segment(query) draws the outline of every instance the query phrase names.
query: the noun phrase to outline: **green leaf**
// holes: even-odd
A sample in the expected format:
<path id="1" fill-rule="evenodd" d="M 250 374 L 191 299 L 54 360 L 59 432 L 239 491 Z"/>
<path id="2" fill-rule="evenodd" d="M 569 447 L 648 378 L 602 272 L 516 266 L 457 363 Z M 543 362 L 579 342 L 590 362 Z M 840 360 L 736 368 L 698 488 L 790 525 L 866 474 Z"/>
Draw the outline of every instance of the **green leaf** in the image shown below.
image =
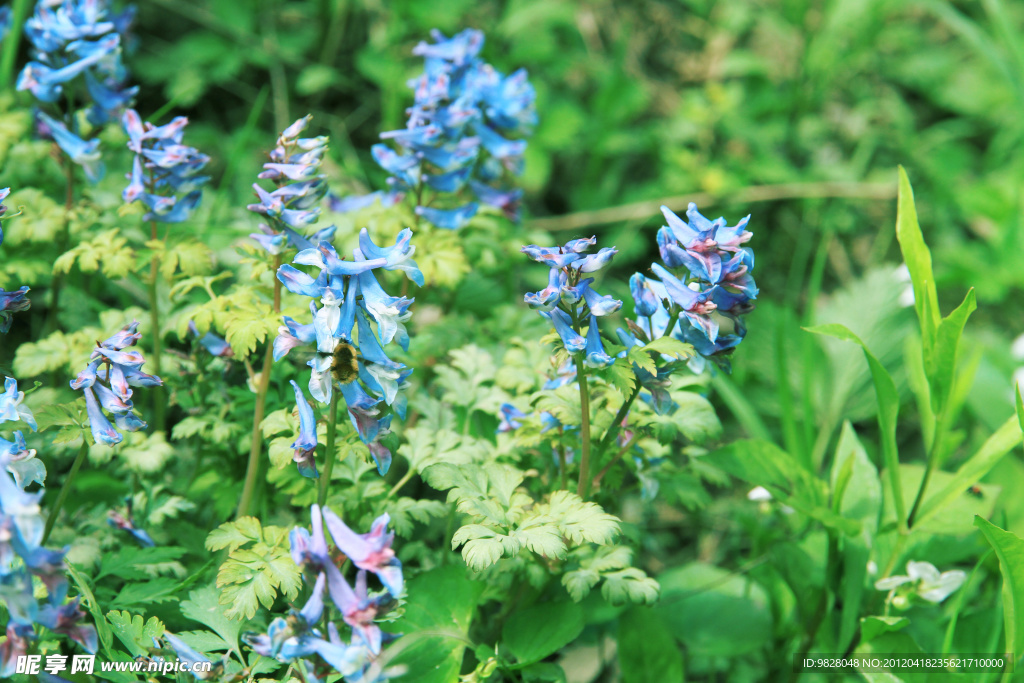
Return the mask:
<path id="1" fill-rule="evenodd" d="M 211 551 L 215 551 L 227 548 L 232 551 L 245 544 L 262 539 L 262 529 L 257 518 L 250 516 L 246 516 L 232 522 L 227 522 L 210 532 L 204 546 Z"/>
<path id="2" fill-rule="evenodd" d="M 1018 661 L 1024 651 L 1024 540 L 1012 533 L 999 528 L 978 515 L 973 522 L 980 530 L 995 552 L 998 559 L 1003 581 L 1002 591 L 1006 650 L 1012 652 Z"/>
<path id="3" fill-rule="evenodd" d="M 931 254 L 925 242 L 918 222 L 912 189 L 905 170 L 900 165 L 896 233 L 904 260 L 908 266 L 915 295 L 915 308 L 925 337 L 924 342 L 925 349 L 932 348 L 935 339 L 928 338 L 928 331 L 937 329 L 940 323 L 940 314 L 936 287 L 932 269 Z"/>
<path id="4" fill-rule="evenodd" d="M 871 461 L 850 422 L 846 421 L 843 425 L 832 468 L 831 481 L 834 496 L 839 496 L 837 511 L 845 517 L 865 521 L 865 528 L 873 534 L 877 526 L 878 518 L 882 505 L 882 492 L 877 469 Z M 848 467 L 851 473 L 842 492 L 836 490 L 839 473 Z"/>
<path id="5" fill-rule="evenodd" d="M 583 600 L 600 580 L 601 576 L 599 572 L 589 568 L 587 569 L 579 569 L 565 573 L 562 577 L 562 582 L 572 599 L 577 602 Z"/>
<path id="6" fill-rule="evenodd" d="M 992 514 L 1002 488 L 996 484 L 976 483 L 977 491 L 962 490 L 944 506 L 925 518 L 918 516 L 914 523 L 913 530 L 941 536 L 962 536 L 972 533 L 972 521 L 975 515 L 987 517 Z M 901 464 L 901 479 L 906 497 L 916 494 L 919 489 L 924 475 L 925 467 L 920 463 Z M 938 490 L 946 490 L 955 477 L 953 473 L 935 470 L 931 474 L 931 485 Z M 883 526 L 892 525 L 894 518 L 891 501 L 886 500 L 883 515 Z"/>
<path id="7" fill-rule="evenodd" d="M 452 543 L 453 550 L 462 545 L 462 556 L 469 567 L 476 571 L 481 571 L 495 563 L 505 555 L 514 556 L 519 552 L 520 544 L 518 540 L 481 525 L 475 524 L 462 526 L 453 536 Z"/>
<path id="8" fill-rule="evenodd" d="M 387 630 L 404 634 L 407 645 L 393 661 L 395 665 L 406 665 L 418 683 L 451 683 L 458 680 L 472 619 L 484 584 L 470 580 L 464 567 L 456 564 L 433 569 L 413 577 L 408 583 L 408 599 L 403 616 L 392 624 L 382 626 Z"/>
<path id="9" fill-rule="evenodd" d="M 502 641 L 520 665 L 530 664 L 541 660 L 565 647 L 579 636 L 585 626 L 582 607 L 573 602 L 562 603 L 545 603 L 515 612 L 507 619 L 502 631 Z"/>
<path id="10" fill-rule="evenodd" d="M 625 612 L 619 617 L 618 632 L 618 654 L 623 683 L 683 683 L 683 662 L 681 653 L 674 639 L 669 633 L 659 614 L 652 608 L 634 607 Z"/>
<path id="11" fill-rule="evenodd" d="M 602 595 L 608 602 L 616 605 L 625 603 L 646 604 L 653 604 L 658 598 L 660 587 L 658 581 L 648 577 L 642 570 L 632 567 L 617 571 L 603 574 Z"/>
<path id="12" fill-rule="evenodd" d="M 1015 388 L 1015 410 L 1018 421 L 1018 424 L 1023 434 L 1024 432 L 1024 401 L 1022 397 L 1019 384 Z"/>
<path id="13" fill-rule="evenodd" d="M 889 374 L 860 338 L 842 324 L 827 324 L 805 329 L 810 332 L 833 337 L 858 344 L 862 349 L 868 362 L 874 384 L 878 409 L 878 420 L 882 438 L 883 459 L 890 478 L 889 482 L 894 501 L 898 527 L 905 531 L 907 523 L 902 487 L 899 480 L 899 459 L 896 441 L 896 430 L 899 407 L 899 395 L 894 382 Z M 928 261 L 928 273 L 930 278 L 930 255 Z M 901 171 L 901 179 L 905 179 L 905 175 Z M 913 222 L 916 228 L 916 217 Z"/>
<path id="14" fill-rule="evenodd" d="M 684 360 L 695 356 L 695 350 L 693 346 L 667 335 L 649 342 L 643 349 L 644 351 L 662 354 L 672 356 Z"/>
<path id="15" fill-rule="evenodd" d="M 125 607 L 158 603 L 178 600 L 177 589 L 179 583 L 176 579 L 168 578 L 160 578 L 145 582 L 129 582 L 121 589 L 111 603 L 111 607 Z"/>
<path id="16" fill-rule="evenodd" d="M 927 520 L 959 497 L 997 465 L 999 461 L 1022 441 L 1021 429 L 1017 416 L 1009 418 L 993 435 L 989 437 L 974 455 L 961 465 L 948 483 L 925 500 L 915 521 L 915 526 Z"/>
<path id="17" fill-rule="evenodd" d="M 655 609 L 675 636 L 681 639 L 691 653 L 712 657 L 735 657 L 758 650 L 772 642 L 773 622 L 768 595 L 762 587 L 747 577 L 735 574 L 713 565 L 696 562 L 658 575 L 662 590 L 661 600 Z"/>
<path id="18" fill-rule="evenodd" d="M 210 628 L 223 638 L 233 650 L 238 650 L 238 636 L 242 626 L 242 622 L 232 620 L 226 616 L 226 608 L 219 603 L 219 591 L 211 585 L 189 592 L 189 599 L 181 603 L 180 608 L 184 616 Z"/>
<path id="19" fill-rule="evenodd" d="M 942 320 L 938 327 L 933 351 L 927 365 L 928 374 L 932 381 L 931 394 L 933 410 L 936 414 L 943 410 L 948 400 L 953 387 L 956 368 L 958 346 L 965 325 L 969 317 L 977 307 L 974 288 L 968 291 L 963 301 L 950 315 Z"/>
<path id="20" fill-rule="evenodd" d="M 866 643 L 885 633 L 898 631 L 910 624 L 910 620 L 906 617 L 884 616 L 870 616 L 861 619 L 861 642 Z"/>
<path id="21" fill-rule="evenodd" d="M 146 622 L 141 615 L 132 615 L 128 612 L 110 611 L 107 615 L 112 631 L 134 657 L 146 656 L 153 645 L 152 639 L 161 637 L 165 629 L 163 623 L 155 617 L 151 617 Z"/>
<path id="22" fill-rule="evenodd" d="M 657 365 L 652 357 L 645 348 L 638 346 L 631 346 L 628 351 L 627 356 L 630 361 L 653 375 L 657 373 Z"/>

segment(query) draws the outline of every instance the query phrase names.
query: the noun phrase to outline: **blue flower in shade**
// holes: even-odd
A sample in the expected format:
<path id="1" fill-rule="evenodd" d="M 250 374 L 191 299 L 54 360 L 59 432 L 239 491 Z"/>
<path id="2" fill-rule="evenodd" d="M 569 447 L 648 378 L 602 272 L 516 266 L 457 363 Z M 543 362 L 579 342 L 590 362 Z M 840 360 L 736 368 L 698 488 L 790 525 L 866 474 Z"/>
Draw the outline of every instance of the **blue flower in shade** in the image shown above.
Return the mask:
<path id="1" fill-rule="evenodd" d="M 189 321 L 188 330 L 211 355 L 218 357 L 231 357 L 235 354 L 229 343 L 224 339 L 218 336 L 212 332 L 208 332 L 204 335 L 200 335 L 198 329 L 193 321 Z"/>
<path id="2" fill-rule="evenodd" d="M 422 284 L 423 276 L 412 257 L 415 249 L 410 243 L 412 232 L 408 229 L 401 231 L 392 247 L 378 247 L 363 228 L 351 261 L 342 259 L 328 241 L 300 251 L 293 263 L 318 267 L 321 273 L 315 278 L 286 263 L 276 275 L 289 291 L 311 298 L 312 323 L 304 325 L 286 317 L 274 344 L 274 356 L 277 360 L 299 345 L 316 343 L 316 354 L 308 363 L 312 370 L 309 386 L 310 396 L 322 403 L 329 403 L 335 388 L 342 392 L 352 422 L 383 475 L 392 461 L 390 451 L 381 441 L 389 432 L 391 416 L 380 407 L 381 401 L 404 418 L 406 399 L 401 392 L 412 370 L 388 358 L 382 347 L 395 340 L 407 350 L 409 338 L 404 324 L 411 314 L 408 310 L 414 299 L 388 296 L 373 275 L 372 270 L 402 270 L 412 281 Z"/>
<path id="3" fill-rule="evenodd" d="M 409 109 L 406 129 L 381 133 L 381 139 L 395 143 L 397 150 L 381 143 L 372 148 L 373 159 L 389 174 L 388 190 L 359 198 L 332 201 L 333 210 L 354 210 L 379 199 L 386 207 L 407 196 L 413 197 L 417 214 L 438 228 L 457 229 L 464 225 L 478 212 L 479 203 L 466 201 L 468 193 L 481 202 L 500 209 L 512 220 L 517 220 L 522 191 L 506 187 L 512 177 L 521 174 L 526 141 L 536 123 L 535 92 L 522 69 L 506 77 L 478 57 L 484 43 L 484 33 L 470 28 L 450 38 L 436 30 L 432 32 L 433 43 L 421 42 L 412 52 L 425 59 L 425 73 L 408 83 L 414 92 L 414 104 Z"/>
<path id="4" fill-rule="evenodd" d="M 123 437 L 110 422 L 105 413 L 112 414 L 118 429 L 133 431 L 144 429 L 147 425 L 134 413 L 131 387 L 148 386 L 162 386 L 162 379 L 142 372 L 141 367 L 145 362 L 139 350 L 124 350 L 136 344 L 141 337 L 136 331 L 139 323 L 133 322 L 105 341 L 98 344 L 92 352 L 89 365 L 70 384 L 72 389 L 81 390 L 85 398 L 90 427 L 95 442 L 112 446 L 120 443 Z"/>
<path id="5" fill-rule="evenodd" d="M 500 423 L 497 432 L 503 432 L 514 431 L 522 426 L 520 420 L 528 418 L 528 416 L 512 404 L 506 403 L 501 405 L 500 410 Z"/>
<path id="6" fill-rule="evenodd" d="M 587 249 L 596 244 L 596 237 L 573 240 L 560 247 L 525 246 L 520 250 L 532 259 L 549 267 L 548 286 L 542 290 L 525 294 L 524 301 L 550 321 L 569 354 L 584 353 L 584 365 L 593 368 L 604 368 L 615 362 L 604 350 L 597 323 L 597 318 L 612 314 L 621 308 L 622 302 L 600 294 L 593 287 L 594 278 L 581 278 L 585 274 L 595 272 L 606 266 L 617 252 L 616 248 L 603 248 L 594 254 L 586 254 Z M 589 320 L 589 328 L 585 337 L 582 333 L 583 323 Z"/>
<path id="7" fill-rule="evenodd" d="M 268 192 L 257 184 L 252 185 L 260 202 L 248 206 L 249 210 L 260 214 L 269 222 L 259 224 L 261 232 L 249 235 L 273 256 L 282 253 L 287 246 L 302 250 L 312 248 L 322 241 L 331 241 L 336 227 L 331 226 L 316 233 L 308 240 L 301 232 L 308 226 L 318 221 L 320 213 L 319 203 L 327 192 L 326 176 L 320 173 L 320 167 L 329 139 L 325 136 L 309 138 L 298 137 L 306 128 L 312 117 L 307 115 L 289 126 L 279 137 L 259 178 L 273 180 L 276 186 L 274 191 Z"/>
<path id="8" fill-rule="evenodd" d="M 112 510 L 108 512 L 108 524 L 113 527 L 124 531 L 131 535 L 142 547 L 154 547 L 155 543 L 145 530 L 140 529 L 135 526 L 134 521 L 130 516 L 131 508 L 129 504 L 129 516 L 123 515 L 116 511 Z"/>
<path id="9" fill-rule="evenodd" d="M 148 122 L 144 124 L 136 111 L 129 109 L 123 114 L 122 123 L 129 136 L 128 147 L 135 155 L 131 174 L 126 175 L 130 182 L 121 195 L 126 203 L 142 202 L 148 209 L 142 220 L 169 223 L 178 223 L 187 220 L 200 203 L 202 195 L 202 187 L 210 178 L 200 173 L 209 161 L 209 157 L 182 143 L 187 118 L 179 116 L 164 126 L 156 126 Z"/>
<path id="10" fill-rule="evenodd" d="M 202 664 L 202 672 L 192 671 L 194 677 L 198 680 L 219 679 L 223 673 L 223 663 L 219 661 L 215 664 L 198 652 L 175 634 L 165 631 L 162 637 L 170 648 L 175 654 L 179 662 L 185 662 L 189 664 L 190 669 L 195 669 L 197 664 Z M 209 672 L 205 671 L 209 664 Z M 154 637 L 154 642 L 160 646 Z"/>

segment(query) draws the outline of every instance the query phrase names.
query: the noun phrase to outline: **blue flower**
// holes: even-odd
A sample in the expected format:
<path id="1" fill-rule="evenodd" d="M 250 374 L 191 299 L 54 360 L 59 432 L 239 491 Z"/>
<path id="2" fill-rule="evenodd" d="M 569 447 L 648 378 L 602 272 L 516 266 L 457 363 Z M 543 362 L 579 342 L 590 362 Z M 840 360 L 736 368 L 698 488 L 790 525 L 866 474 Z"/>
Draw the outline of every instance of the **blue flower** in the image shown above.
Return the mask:
<path id="1" fill-rule="evenodd" d="M 0 394 L 0 423 L 7 421 L 24 421 L 34 432 L 37 428 L 37 423 L 30 409 L 22 404 L 25 397 L 24 392 L 19 392 L 17 386 L 17 380 L 7 376 L 4 381 L 4 392 Z"/>
<path id="2" fill-rule="evenodd" d="M 105 0 L 53 0 L 36 3 L 35 14 L 25 22 L 24 30 L 34 49 L 33 60 L 27 63 L 19 76 L 17 89 L 30 91 L 41 103 L 52 104 L 60 101 L 68 85 L 79 79 L 85 82 L 83 90 L 92 100 L 87 116 L 90 123 L 99 126 L 119 117 L 137 93 L 138 87 L 126 87 L 127 72 L 121 60 L 123 38 L 127 33 L 133 12 L 129 10 L 112 16 Z M 62 112 L 65 123 L 58 124 L 54 119 L 43 119 L 43 134 L 51 136 L 76 164 L 83 165 L 90 180 L 94 182 L 102 177 L 103 172 L 97 140 L 86 142 L 81 138 L 73 111 Z"/>
<path id="3" fill-rule="evenodd" d="M 126 176 L 130 182 L 121 195 L 126 203 L 141 202 L 149 209 L 142 220 L 169 223 L 178 223 L 187 220 L 198 206 L 202 196 L 202 187 L 210 178 L 199 174 L 209 161 L 209 157 L 182 143 L 187 117 L 178 117 L 164 126 L 156 126 L 148 122 L 144 124 L 136 111 L 127 109 L 122 118 L 123 127 L 129 136 L 128 148 L 135 153 L 132 173 Z"/>
<path id="4" fill-rule="evenodd" d="M 259 178 L 274 180 L 277 188 L 270 193 L 255 183 L 253 187 L 260 201 L 247 208 L 266 217 L 270 224 L 260 224 L 263 234 L 250 234 L 271 254 L 281 254 L 286 245 L 300 249 L 308 249 L 323 241 L 332 239 L 335 229 L 333 225 L 317 233 L 309 241 L 297 231 L 316 222 L 320 214 L 319 204 L 327 192 L 326 176 L 319 172 L 322 158 L 327 148 L 328 137 L 300 138 L 312 117 L 307 115 L 289 126 L 279 137 Z"/>
<path id="5" fill-rule="evenodd" d="M 105 341 L 97 344 L 90 357 L 90 363 L 70 384 L 72 389 L 82 391 L 85 398 L 90 427 L 95 442 L 112 446 L 120 443 L 123 437 L 110 422 L 105 413 L 112 413 L 118 429 L 133 431 L 144 429 L 147 425 L 133 411 L 131 386 L 162 386 L 162 380 L 158 377 L 141 372 L 144 359 L 137 350 L 123 351 L 127 347 L 135 345 L 142 336 L 136 332 L 139 323 L 133 322 Z"/>
<path id="6" fill-rule="evenodd" d="M 583 362 L 591 368 L 606 367 L 614 362 L 604 351 L 597 325 L 597 318 L 613 314 L 621 308 L 622 302 L 601 294 L 592 287 L 595 278 L 582 278 L 583 274 L 598 271 L 608 264 L 617 251 L 614 247 L 601 249 L 595 254 L 586 254 L 587 250 L 596 244 L 596 237 L 576 239 L 557 247 L 524 246 L 520 250 L 532 259 L 549 267 L 548 286 L 542 290 L 525 294 L 524 301 L 551 322 L 568 353 L 574 354 L 586 351 Z M 579 331 L 584 320 L 590 319 L 590 331 L 585 339 Z"/>
<path id="7" fill-rule="evenodd" d="M 7 207 L 3 205 L 3 201 L 9 196 L 10 192 L 10 188 L 0 188 L 0 217 L 1 219 L 6 211 Z M 3 237 L 2 222 L 0 222 L 0 246 L 3 242 Z"/>
<path id="8" fill-rule="evenodd" d="M 391 547 L 394 535 L 386 532 L 387 514 L 377 517 L 368 534 L 355 534 L 329 509 L 311 505 L 312 531 L 297 526 L 290 533 L 291 554 L 297 565 L 317 575 L 311 595 L 300 611 L 292 610 L 287 618 L 274 618 L 265 634 L 246 634 L 243 639 L 256 653 L 285 662 L 295 662 L 303 667 L 311 666 L 307 658 L 317 655 L 351 683 L 365 683 L 373 672 L 373 663 L 387 637 L 374 621 L 389 610 L 394 598 L 402 589 L 401 567 Z M 335 624 L 328 621 L 326 641 L 317 626 L 324 614 L 323 594 L 325 589 L 354 635 L 351 644 L 342 640 Z M 346 580 L 332 557 L 324 530 L 325 522 L 337 547 L 358 569 L 354 589 Z M 370 595 L 366 572 L 375 572 L 389 591 L 379 595 Z"/>

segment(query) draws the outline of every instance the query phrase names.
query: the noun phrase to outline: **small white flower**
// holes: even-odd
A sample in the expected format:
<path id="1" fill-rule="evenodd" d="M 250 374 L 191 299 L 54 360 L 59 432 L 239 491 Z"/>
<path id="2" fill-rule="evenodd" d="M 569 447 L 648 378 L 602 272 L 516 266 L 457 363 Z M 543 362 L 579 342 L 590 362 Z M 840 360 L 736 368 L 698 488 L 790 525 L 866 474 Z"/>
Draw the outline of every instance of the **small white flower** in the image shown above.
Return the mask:
<path id="1" fill-rule="evenodd" d="M 935 566 L 927 562 L 910 561 L 907 565 L 908 576 L 896 575 L 881 579 L 875 583 L 876 590 L 894 590 L 899 587 L 908 584 L 914 584 L 912 591 L 924 600 L 935 604 L 939 603 L 963 585 L 967 578 L 966 573 L 960 570 L 953 570 L 941 573 Z"/>
<path id="2" fill-rule="evenodd" d="M 912 307 L 915 303 L 915 299 L 913 287 L 911 283 L 911 278 L 908 266 L 904 262 L 895 272 L 895 279 L 900 283 L 905 285 L 900 294 L 898 301 L 901 306 L 906 307 Z"/>
<path id="3" fill-rule="evenodd" d="M 755 501 L 768 501 L 772 499 L 772 495 L 768 490 L 761 486 L 757 486 L 749 491 L 747 495 L 748 500 Z"/>

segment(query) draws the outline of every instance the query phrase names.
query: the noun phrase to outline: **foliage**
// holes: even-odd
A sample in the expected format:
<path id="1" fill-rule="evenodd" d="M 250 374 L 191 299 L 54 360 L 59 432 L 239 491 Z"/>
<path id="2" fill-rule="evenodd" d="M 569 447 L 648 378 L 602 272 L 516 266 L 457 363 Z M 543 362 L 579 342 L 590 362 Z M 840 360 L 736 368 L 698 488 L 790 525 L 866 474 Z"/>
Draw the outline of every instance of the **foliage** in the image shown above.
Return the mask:
<path id="1" fill-rule="evenodd" d="M 167 2 L 127 4 L 17 1 L 0 7 L 0 341 L 0 435 L 0 677 L 23 681 L 15 657 L 96 653 L 98 663 L 185 660 L 210 664 L 209 681 L 409 680 L 433 683 L 819 680 L 792 667 L 812 652 L 850 655 L 1011 653 L 1019 669 L 1024 648 L 1024 488 L 1021 305 L 1024 64 L 1024 8 L 999 0 L 980 3 L 541 2 Z M 893 669 L 836 673 L 836 680 L 915 680 Z M 144 673 L 96 672 L 96 680 L 143 681 Z M 928 674 L 936 680 L 975 680 L 976 672 Z"/>

